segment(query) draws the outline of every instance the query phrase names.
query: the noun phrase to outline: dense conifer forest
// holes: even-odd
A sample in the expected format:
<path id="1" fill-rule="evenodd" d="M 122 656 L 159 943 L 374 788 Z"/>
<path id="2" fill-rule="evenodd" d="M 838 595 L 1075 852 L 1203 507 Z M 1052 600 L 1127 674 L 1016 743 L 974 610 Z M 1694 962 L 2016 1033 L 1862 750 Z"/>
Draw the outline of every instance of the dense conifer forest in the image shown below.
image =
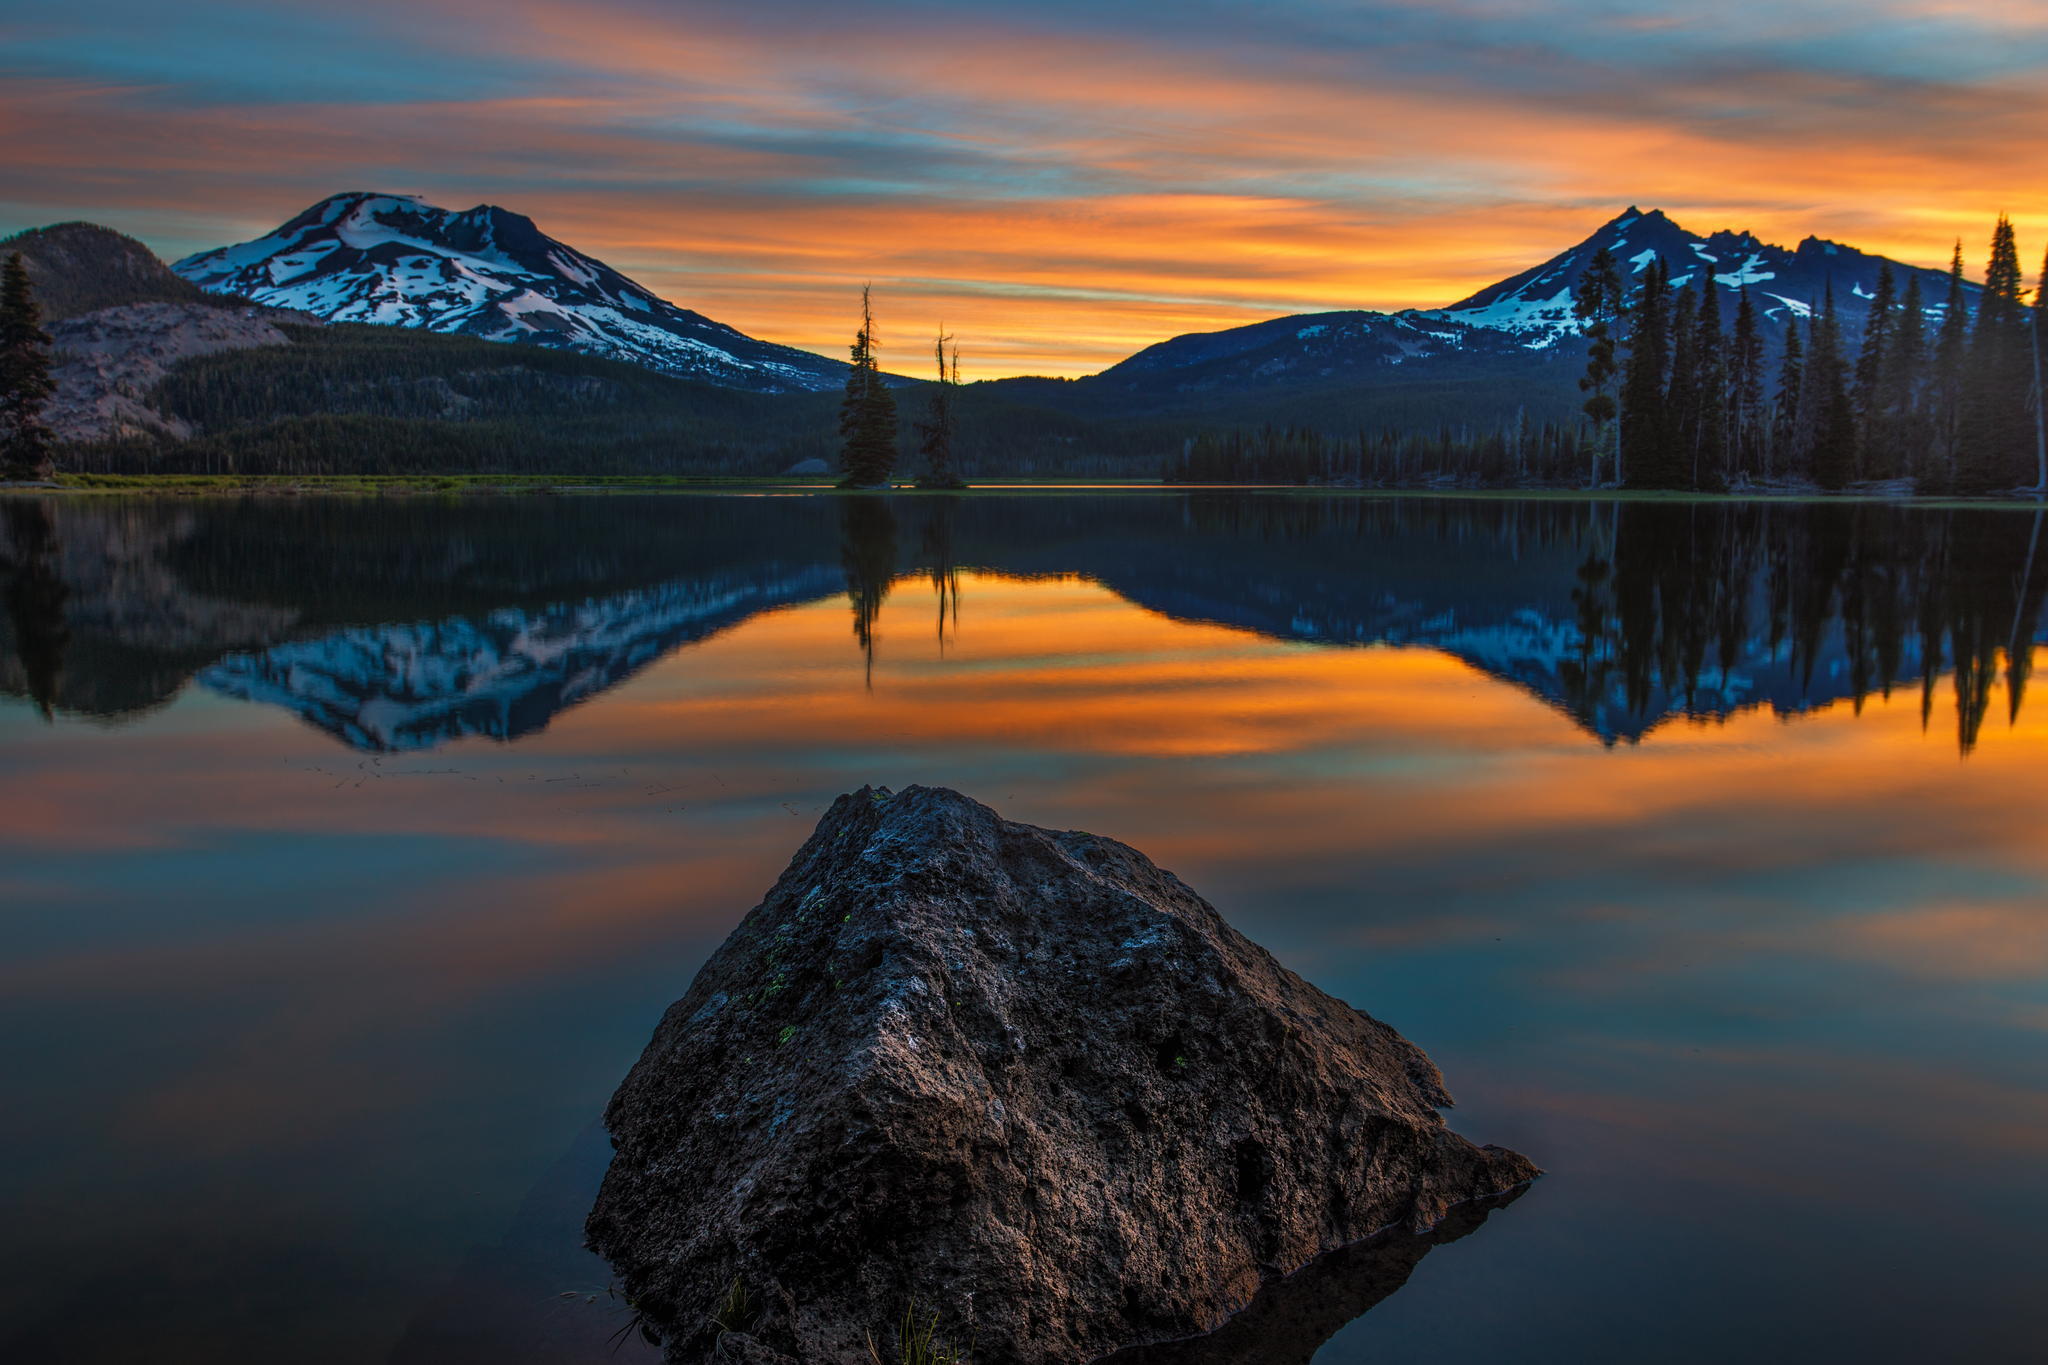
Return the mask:
<path id="1" fill-rule="evenodd" d="M 1162 465 L 1167 481 L 1401 485 L 1622 487 L 1709 492 L 1752 489 L 1882 487 L 1889 491 L 1969 495 L 2048 489 L 2048 429 L 2042 402 L 2048 310 L 2048 260 L 2029 300 L 2012 223 L 2000 217 L 1973 311 L 1959 243 L 1944 298 L 1925 299 L 1916 277 L 1901 291 L 1887 265 L 1859 325 L 1852 327 L 1831 290 L 1790 326 L 1776 356 L 1767 353 L 1753 298 L 1745 291 L 1727 318 L 1718 288 L 1673 287 L 1666 264 L 1653 260 L 1629 288 L 1611 254 L 1600 252 L 1579 291 L 1575 311 L 1585 329 L 1581 411 L 1572 419 L 1532 422 L 1527 410 L 1490 428 L 1408 425 L 1346 435 L 1316 425 L 1210 428 L 1190 437 Z"/>

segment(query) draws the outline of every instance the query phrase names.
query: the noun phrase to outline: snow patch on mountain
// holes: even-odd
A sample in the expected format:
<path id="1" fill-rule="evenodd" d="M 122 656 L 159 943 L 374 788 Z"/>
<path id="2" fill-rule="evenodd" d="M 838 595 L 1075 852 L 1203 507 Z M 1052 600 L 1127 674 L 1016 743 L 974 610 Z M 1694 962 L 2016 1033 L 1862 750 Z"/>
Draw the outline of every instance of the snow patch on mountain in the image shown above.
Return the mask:
<path id="1" fill-rule="evenodd" d="M 1775 288 L 1754 300 L 1766 326 L 1780 329 L 1794 319 L 1807 319 L 1831 287 L 1853 328 L 1874 292 L 1886 259 L 1810 236 L 1793 249 L 1764 243 L 1748 232 L 1719 231 L 1705 237 L 1688 231 L 1660 211 L 1643 212 L 1632 207 L 1560 255 L 1428 316 L 1519 334 L 1530 349 L 1544 349 L 1583 331 L 1570 306 L 1580 282 L 1598 250 L 1605 246 L 1619 261 L 1625 281 L 1637 281 L 1653 262 L 1663 262 L 1675 289 L 1710 279 L 1724 292 L 1723 317 L 1732 316 L 1736 294 L 1769 281 Z M 1948 281 L 1944 272 L 1892 263 L 1901 291 L 1908 275 L 1918 275 L 1927 300 L 1945 299 Z M 1939 306 L 1928 307 L 1930 323 L 1939 319 Z"/>
<path id="2" fill-rule="evenodd" d="M 403 195 L 352 193 L 327 198 L 264 237 L 185 258 L 172 269 L 203 288 L 313 314 L 326 320 L 414 328 L 577 351 L 725 386 L 768 391 L 827 390 L 841 384 L 845 367 L 835 360 L 759 340 L 666 301 L 609 267 L 540 232 L 532 220 L 490 205 L 455 213 Z"/>

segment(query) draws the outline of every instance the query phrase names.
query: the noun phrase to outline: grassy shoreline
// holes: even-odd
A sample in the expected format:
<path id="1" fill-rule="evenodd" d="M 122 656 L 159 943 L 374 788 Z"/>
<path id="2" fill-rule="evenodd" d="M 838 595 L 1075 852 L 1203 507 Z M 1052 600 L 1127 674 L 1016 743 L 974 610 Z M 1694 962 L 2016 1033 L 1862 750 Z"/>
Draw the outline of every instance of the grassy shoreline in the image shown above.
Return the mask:
<path id="1" fill-rule="evenodd" d="M 156 474 L 117 475 L 59 474 L 55 487 L 0 486 L 0 494 L 137 495 L 168 497 L 211 496 L 496 496 L 709 493 L 839 494 L 843 491 L 815 476 L 639 475 L 556 477 L 529 475 L 335 475 L 320 476 Z M 2048 503 L 2039 497 L 1992 496 L 1983 498 L 1867 492 L 1765 491 L 1702 493 L 1660 490 L 1353 488 L 1288 485 L 1212 485 L 1170 484 L 1154 479 L 1019 476 L 987 479 L 965 490 L 935 496 L 1039 494 L 1069 492 L 1119 493 L 1238 492 L 1301 497 L 1479 500 L 1726 503 L 1884 503 L 1929 508 L 1993 508 L 2038 510 Z M 900 493 L 922 493 L 907 481 L 889 491 Z"/>

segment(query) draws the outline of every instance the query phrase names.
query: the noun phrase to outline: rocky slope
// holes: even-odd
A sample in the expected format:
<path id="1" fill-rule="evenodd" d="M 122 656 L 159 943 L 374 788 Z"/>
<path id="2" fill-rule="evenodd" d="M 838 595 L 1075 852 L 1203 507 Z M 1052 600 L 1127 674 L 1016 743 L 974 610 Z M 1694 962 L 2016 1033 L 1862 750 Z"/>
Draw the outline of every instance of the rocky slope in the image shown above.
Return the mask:
<path id="1" fill-rule="evenodd" d="M 234 294 L 334 321 L 371 323 L 535 344 L 639 364 L 664 373 L 763 392 L 822 390 L 841 385 L 845 367 L 836 360 L 759 340 L 659 298 L 653 291 L 539 230 L 531 219 L 489 204 L 454 213 L 413 197 L 358 192 L 335 195 L 309 208 L 264 237 L 188 257 L 173 266 L 178 274 L 211 292 Z"/>
<path id="2" fill-rule="evenodd" d="M 981 1365 L 1076 1361 L 1214 1330 L 1276 1277 L 1389 1227 L 1429 1230 L 1460 1204 L 1510 1191 L 1538 1174 L 1523 1157 L 1451 1134 L 1437 1110 L 1451 1103 L 1433 1064 L 1396 1031 L 1314 988 L 1229 927 L 1210 905 L 1132 848 L 1092 835 L 1015 824 L 953 791 L 918 787 L 841 796 L 773 888 L 671 1008 L 606 1113 L 617 1151 L 587 1228 L 676 1362 L 702 1359 L 723 1330 L 747 1337 L 752 1360 L 861 1361 L 914 1301 L 938 1315 L 939 1336 L 968 1341 Z"/>
<path id="3" fill-rule="evenodd" d="M 247 305 L 222 307 L 212 303 L 148 302 L 106 308 L 55 323 L 49 328 L 56 354 L 52 374 L 58 389 L 45 415 L 60 442 L 73 443 L 157 436 L 183 441 L 193 433 L 190 423 L 157 408 L 153 391 L 179 361 L 230 351 L 290 344 L 279 323 L 312 323 L 305 315 Z"/>

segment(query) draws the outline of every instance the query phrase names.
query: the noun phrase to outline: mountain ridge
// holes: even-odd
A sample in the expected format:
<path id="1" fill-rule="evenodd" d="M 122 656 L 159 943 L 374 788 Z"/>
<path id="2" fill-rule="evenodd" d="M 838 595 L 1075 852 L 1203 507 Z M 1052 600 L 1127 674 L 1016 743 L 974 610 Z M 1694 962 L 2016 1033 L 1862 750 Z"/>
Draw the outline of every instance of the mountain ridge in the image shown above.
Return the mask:
<path id="1" fill-rule="evenodd" d="M 1299 314 L 1164 339 L 1075 384 L 1082 389 L 1112 387 L 1157 407 L 1203 402 L 1225 388 L 1241 394 L 1344 384 L 1386 388 L 1428 378 L 1474 377 L 1529 386 L 1562 410 L 1575 409 L 1577 368 L 1551 366 L 1553 358 L 1575 357 L 1582 327 L 1572 313 L 1575 288 L 1602 245 L 1617 255 L 1627 285 L 1657 258 L 1670 267 L 1675 288 L 1712 275 L 1721 296 L 1724 323 L 1731 322 L 1739 294 L 1751 290 L 1768 351 L 1778 352 L 1791 322 L 1811 318 L 1832 287 L 1849 336 L 1858 337 L 1880 271 L 1889 263 L 1901 292 L 1908 276 L 1920 277 L 1930 325 L 1945 312 L 1947 272 L 1898 262 L 1810 234 L 1792 249 L 1765 242 L 1748 230 L 1693 234 L 1659 210 L 1629 207 L 1570 248 L 1442 308 L 1393 311 L 1347 310 Z"/>
<path id="2" fill-rule="evenodd" d="M 846 370 L 843 362 L 755 338 L 667 300 L 603 262 L 547 235 L 530 218 L 487 203 L 457 213 L 414 196 L 352 190 L 321 200 L 262 237 L 184 257 L 170 267 L 179 276 L 214 294 L 232 294 L 272 306 L 298 309 L 331 322 L 362 322 L 533 344 L 636 363 L 663 373 L 762 392 L 804 392 L 836 388 Z"/>

